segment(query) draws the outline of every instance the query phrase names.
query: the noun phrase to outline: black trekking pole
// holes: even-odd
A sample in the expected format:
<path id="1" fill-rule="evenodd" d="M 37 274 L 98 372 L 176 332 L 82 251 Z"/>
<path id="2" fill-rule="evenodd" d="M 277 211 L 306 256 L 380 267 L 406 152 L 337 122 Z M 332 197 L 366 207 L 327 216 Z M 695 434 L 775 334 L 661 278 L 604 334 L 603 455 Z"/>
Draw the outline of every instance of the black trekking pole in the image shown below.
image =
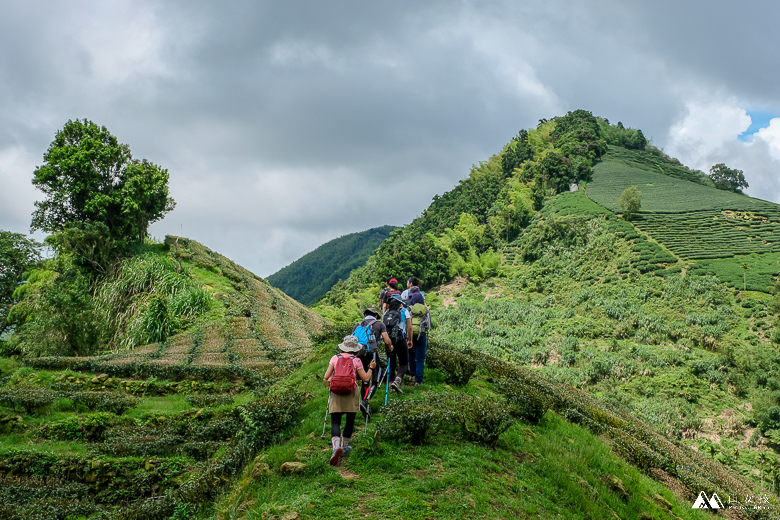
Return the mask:
<path id="1" fill-rule="evenodd" d="M 323 430 L 321 436 L 322 439 L 326 438 L 325 437 L 325 432 L 328 414 L 329 408 L 329 403 L 331 398 L 332 392 L 329 392 L 328 402 L 327 403 L 326 408 L 325 417 L 323 425 Z"/>

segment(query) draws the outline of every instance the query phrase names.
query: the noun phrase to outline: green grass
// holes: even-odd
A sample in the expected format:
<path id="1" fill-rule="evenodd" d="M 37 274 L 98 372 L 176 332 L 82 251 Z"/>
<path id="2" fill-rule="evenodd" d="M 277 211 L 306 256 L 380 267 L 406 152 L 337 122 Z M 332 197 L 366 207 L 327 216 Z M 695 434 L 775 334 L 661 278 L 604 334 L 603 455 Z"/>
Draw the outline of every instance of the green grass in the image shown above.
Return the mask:
<path id="1" fill-rule="evenodd" d="M 381 420 L 381 407 L 366 431 L 359 416 L 352 441 L 353 453 L 337 468 L 329 467 L 330 439 L 320 439 L 326 402 L 326 389 L 318 381 L 330 355 L 330 351 L 319 351 L 316 361 L 298 371 L 286 384 L 314 396 L 301 411 L 302 419 L 283 444 L 269 448 L 256 459 L 256 464 L 269 466 L 266 473 L 252 477 L 252 464 L 236 488 L 216 504 L 216 518 L 263 518 L 295 511 L 301 518 L 340 519 L 515 518 L 519 517 L 544 518 L 604 518 L 614 513 L 621 518 L 639 518 L 643 512 L 653 518 L 671 518 L 652 497 L 660 495 L 673 504 L 673 513 L 682 518 L 705 518 L 702 513 L 689 509 L 691 505 L 614 455 L 607 444 L 584 428 L 570 423 L 549 411 L 539 424 L 532 426 L 518 422 L 502 435 L 495 449 L 463 440 L 450 433 L 436 433 L 427 445 L 415 446 L 389 439 L 380 440 L 375 445 L 376 421 Z M 407 388 L 402 396 L 391 395 L 390 400 L 429 396 L 456 391 L 444 383 L 443 373 L 428 368 L 424 387 Z M 495 397 L 493 385 L 480 378 L 474 378 L 461 390 L 467 394 Z M 304 462 L 308 468 L 300 475 L 286 476 L 279 472 L 280 465 L 288 461 Z M 614 475 L 629 491 L 622 498 L 611 483 Z M 382 403 L 382 393 L 374 398 L 375 406 Z"/>
<path id="2" fill-rule="evenodd" d="M 41 440 L 29 435 L 14 434 L 0 435 L 0 454 L 12 451 L 21 450 L 32 453 L 51 454 L 64 457 L 69 456 L 83 456 L 91 453 L 83 442 L 69 441 L 55 441 Z"/>
<path id="3" fill-rule="evenodd" d="M 424 446 L 412 446 L 383 441 L 378 453 L 369 450 L 369 442 L 359 440 L 352 456 L 344 461 L 341 468 L 332 468 L 326 463 L 330 450 L 319 442 L 300 444 L 310 469 L 300 476 L 283 476 L 273 471 L 270 477 L 259 482 L 248 482 L 234 495 L 239 504 L 222 504 L 222 511 L 245 509 L 250 518 L 293 510 L 304 518 L 339 519 L 516 518 L 520 515 L 536 518 L 605 518 L 614 512 L 621 518 L 639 518 L 642 512 L 655 518 L 671 518 L 653 499 L 657 493 L 673 504 L 673 513 L 682 518 L 705 518 L 705 514 L 694 510 L 663 486 L 616 458 L 605 444 L 586 430 L 550 413 L 535 427 L 518 425 L 507 431 L 496 449 L 465 443 L 454 444 L 444 437 Z M 265 459 L 274 465 L 294 455 L 289 448 L 270 450 Z M 619 478 L 629 492 L 624 499 L 611 486 L 611 477 Z M 287 443 L 304 443 L 305 437 Z"/>
<path id="4" fill-rule="evenodd" d="M 126 412 L 126 415 L 130 417 L 139 417 L 151 414 L 162 415 L 174 414 L 194 408 L 185 401 L 186 396 L 179 394 L 174 395 L 157 397 L 145 397 L 140 399 L 137 405 Z"/>

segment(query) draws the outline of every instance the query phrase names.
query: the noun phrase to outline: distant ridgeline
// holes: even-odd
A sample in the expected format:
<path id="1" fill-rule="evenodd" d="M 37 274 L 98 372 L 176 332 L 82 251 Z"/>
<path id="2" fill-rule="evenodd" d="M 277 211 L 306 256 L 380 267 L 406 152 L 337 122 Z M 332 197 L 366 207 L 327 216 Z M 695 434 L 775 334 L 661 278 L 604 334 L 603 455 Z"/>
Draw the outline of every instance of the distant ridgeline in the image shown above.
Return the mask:
<path id="1" fill-rule="evenodd" d="M 355 269 L 346 281 L 333 287 L 322 301 L 323 305 L 342 306 L 351 296 L 368 287 L 381 285 L 383 277 L 417 275 L 426 287 L 438 285 L 460 275 L 477 282 L 498 274 L 504 265 L 538 258 L 546 247 L 560 247 L 560 241 L 585 239 L 573 236 L 584 231 L 582 227 L 561 224 L 561 217 L 605 218 L 614 230 L 632 240 L 636 259 L 625 264 L 615 276 L 652 272 L 661 276 L 684 271 L 696 275 L 715 275 L 723 282 L 741 289 L 769 291 L 780 260 L 780 205 L 716 188 L 709 176 L 686 167 L 648 142 L 641 131 L 613 124 L 582 109 L 548 120 L 541 120 L 535 129 L 521 130 L 499 153 L 471 168 L 471 173 L 452 190 L 434 198 L 428 209 L 408 226 L 394 231 L 361 268 Z M 641 193 L 641 209 L 631 221 L 617 218 L 622 211 L 617 202 L 624 190 L 635 185 Z"/>
<path id="2" fill-rule="evenodd" d="M 327 292 L 339 280 L 346 279 L 352 270 L 364 264 L 370 255 L 396 228 L 395 226 L 384 226 L 342 236 L 325 243 L 267 278 L 269 283 L 305 305 L 311 305 Z"/>

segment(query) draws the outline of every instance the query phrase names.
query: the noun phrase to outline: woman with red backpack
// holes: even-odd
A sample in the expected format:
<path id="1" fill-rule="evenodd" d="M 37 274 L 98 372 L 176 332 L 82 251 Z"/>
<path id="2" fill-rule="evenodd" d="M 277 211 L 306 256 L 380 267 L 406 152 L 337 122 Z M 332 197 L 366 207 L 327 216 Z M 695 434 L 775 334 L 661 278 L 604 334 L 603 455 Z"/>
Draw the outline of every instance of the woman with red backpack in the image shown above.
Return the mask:
<path id="1" fill-rule="evenodd" d="M 360 395 L 360 387 L 357 383 L 357 375 L 363 382 L 369 382 L 376 367 L 376 362 L 372 360 L 367 371 L 363 370 L 363 364 L 356 354 L 360 351 L 362 347 L 354 335 L 345 336 L 343 341 L 339 346 L 341 353 L 333 356 L 330 361 L 323 380 L 329 387 L 331 393 L 328 408 L 331 418 L 332 454 L 330 460 L 331 465 L 337 465 L 342 455 L 348 455 L 352 448 L 349 443 L 354 430 L 355 417 L 359 409 Z M 341 424 L 342 415 L 347 417 L 342 439 Z"/>

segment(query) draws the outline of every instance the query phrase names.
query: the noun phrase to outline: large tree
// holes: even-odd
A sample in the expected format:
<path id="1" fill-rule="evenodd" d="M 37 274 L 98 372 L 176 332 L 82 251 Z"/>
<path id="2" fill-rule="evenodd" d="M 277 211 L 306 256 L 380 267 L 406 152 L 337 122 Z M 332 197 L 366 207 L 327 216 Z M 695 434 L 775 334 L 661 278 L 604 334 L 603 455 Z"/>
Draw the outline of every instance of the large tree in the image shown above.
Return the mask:
<path id="1" fill-rule="evenodd" d="M 120 250 L 134 243 L 142 242 L 147 235 L 148 225 L 160 219 L 176 205 L 168 195 L 168 171 L 145 160 L 134 160 L 128 146 L 120 143 L 107 129 L 85 119 L 67 122 L 62 130 L 58 132 L 44 155 L 44 164 L 35 170 L 32 183 L 46 195 L 45 200 L 36 202 L 31 228 L 56 233 L 76 230 L 78 236 L 100 234 L 116 249 Z M 54 243 L 71 243 L 72 239 Z"/>
<path id="2" fill-rule="evenodd" d="M 749 187 L 742 170 L 735 169 L 727 167 L 724 163 L 720 163 L 713 166 L 710 170 L 709 176 L 713 181 L 716 188 L 723 190 L 732 191 L 738 193 L 742 193 L 742 189 Z"/>
<path id="3" fill-rule="evenodd" d="M 0 230 L 0 336 L 4 333 L 8 325 L 7 319 L 10 308 L 14 301 L 13 294 L 21 279 L 24 272 L 36 263 L 41 260 L 40 251 L 42 245 L 22 234 Z"/>

